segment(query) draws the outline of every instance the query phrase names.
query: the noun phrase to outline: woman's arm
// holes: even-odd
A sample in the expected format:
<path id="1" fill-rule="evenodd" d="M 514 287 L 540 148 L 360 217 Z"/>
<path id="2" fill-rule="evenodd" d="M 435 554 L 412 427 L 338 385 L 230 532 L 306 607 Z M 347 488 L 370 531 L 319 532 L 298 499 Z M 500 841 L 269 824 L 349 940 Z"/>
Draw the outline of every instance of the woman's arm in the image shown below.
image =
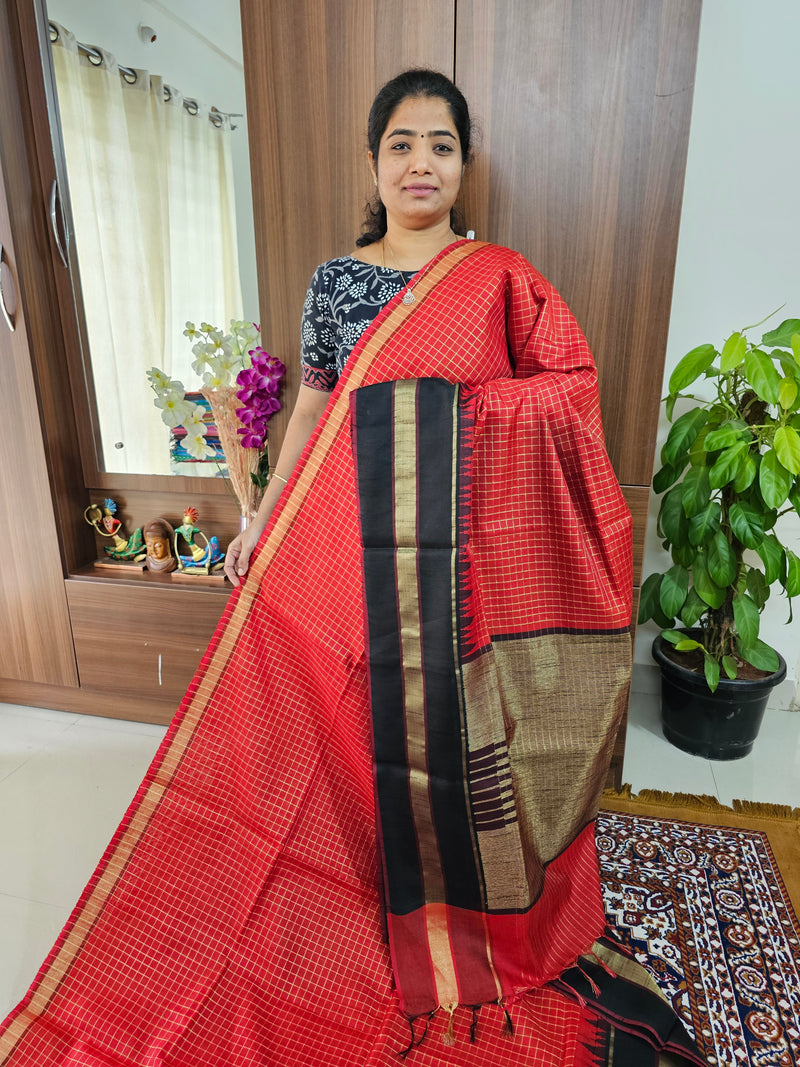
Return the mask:
<path id="1" fill-rule="evenodd" d="M 247 573 L 250 557 L 289 478 L 304 448 L 326 407 L 330 393 L 309 387 L 301 384 L 292 414 L 289 421 L 280 454 L 274 468 L 274 476 L 269 482 L 256 515 L 248 527 L 231 542 L 226 554 L 224 571 L 234 586 L 238 586 L 241 578 Z"/>

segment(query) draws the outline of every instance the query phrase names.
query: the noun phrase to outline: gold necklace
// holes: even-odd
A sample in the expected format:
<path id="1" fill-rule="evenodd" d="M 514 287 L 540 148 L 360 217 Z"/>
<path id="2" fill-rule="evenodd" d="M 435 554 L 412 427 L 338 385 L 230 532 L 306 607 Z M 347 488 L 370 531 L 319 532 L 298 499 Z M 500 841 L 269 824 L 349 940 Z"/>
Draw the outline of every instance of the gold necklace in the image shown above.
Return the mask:
<path id="1" fill-rule="evenodd" d="M 411 279 L 405 283 L 404 290 L 401 300 L 404 305 L 409 306 L 415 303 L 416 299 L 412 289 L 415 284 L 424 276 L 433 261 L 452 241 L 456 236 L 451 232 L 450 239 L 422 269 L 414 273 Z M 393 261 L 397 264 L 397 258 L 384 234 L 381 240 L 381 266 L 385 269 L 384 245 L 388 250 Z M 402 273 L 399 267 L 394 267 L 398 272 Z"/>

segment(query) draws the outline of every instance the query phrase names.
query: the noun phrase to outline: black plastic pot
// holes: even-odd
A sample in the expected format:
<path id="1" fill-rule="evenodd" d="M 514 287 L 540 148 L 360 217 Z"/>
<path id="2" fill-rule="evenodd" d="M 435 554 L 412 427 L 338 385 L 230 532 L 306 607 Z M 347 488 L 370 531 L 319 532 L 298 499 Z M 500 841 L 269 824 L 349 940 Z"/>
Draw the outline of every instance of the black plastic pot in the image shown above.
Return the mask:
<path id="1" fill-rule="evenodd" d="M 663 653 L 667 643 L 660 635 L 653 641 L 652 654 L 661 669 L 661 705 L 663 734 L 673 745 L 692 754 L 715 760 L 732 760 L 744 757 L 751 752 L 760 728 L 771 690 L 786 677 L 786 663 L 779 654 L 779 669 L 767 678 L 756 680 L 722 678 L 714 694 L 709 690 L 704 676 L 676 663 Z"/>

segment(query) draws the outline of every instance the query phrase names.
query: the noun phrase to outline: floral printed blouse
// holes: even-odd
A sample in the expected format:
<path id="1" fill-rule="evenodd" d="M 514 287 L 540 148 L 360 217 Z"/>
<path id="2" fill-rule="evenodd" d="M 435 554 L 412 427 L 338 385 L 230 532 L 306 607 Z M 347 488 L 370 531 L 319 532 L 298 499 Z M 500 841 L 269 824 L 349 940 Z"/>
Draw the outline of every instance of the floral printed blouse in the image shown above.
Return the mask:
<path id="1" fill-rule="evenodd" d="M 348 255 L 333 259 L 319 266 L 313 275 L 303 309 L 301 346 L 302 384 L 324 391 L 330 391 L 334 388 L 352 350 L 362 334 L 392 297 L 410 281 L 415 272 L 402 272 L 392 268 L 370 265 Z"/>

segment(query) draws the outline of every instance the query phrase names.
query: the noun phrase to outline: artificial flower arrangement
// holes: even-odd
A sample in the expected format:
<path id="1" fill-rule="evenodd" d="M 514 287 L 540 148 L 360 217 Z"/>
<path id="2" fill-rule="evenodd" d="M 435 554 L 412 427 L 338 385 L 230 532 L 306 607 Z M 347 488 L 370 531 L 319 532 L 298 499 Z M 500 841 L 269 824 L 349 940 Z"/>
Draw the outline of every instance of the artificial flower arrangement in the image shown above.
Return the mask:
<path id="1" fill-rule="evenodd" d="M 243 516 L 250 519 L 257 509 L 260 496 L 269 479 L 269 462 L 267 444 L 268 422 L 281 407 L 278 395 L 286 367 L 257 344 L 260 332 L 258 325 L 232 319 L 228 334 L 204 322 L 198 327 L 188 321 L 183 333 L 193 344 L 193 371 L 202 378 L 201 392 L 210 405 L 225 458 L 231 483 Z M 194 459 L 201 460 L 215 453 L 206 440 L 207 427 L 202 407 L 187 398 L 184 384 L 154 367 L 147 374 L 156 396 L 155 403 L 165 424 L 172 429 L 181 427 L 186 431 L 182 446 Z"/>

